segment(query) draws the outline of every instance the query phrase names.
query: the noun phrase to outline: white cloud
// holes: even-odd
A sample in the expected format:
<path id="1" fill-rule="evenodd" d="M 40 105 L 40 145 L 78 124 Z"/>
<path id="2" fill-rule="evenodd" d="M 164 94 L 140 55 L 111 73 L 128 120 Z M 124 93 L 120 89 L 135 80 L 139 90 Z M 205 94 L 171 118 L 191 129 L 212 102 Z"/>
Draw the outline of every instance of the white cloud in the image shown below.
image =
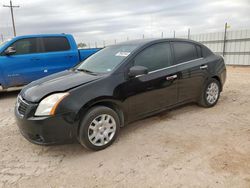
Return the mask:
<path id="1" fill-rule="evenodd" d="M 187 28 L 191 28 L 191 33 L 198 33 L 216 31 L 223 31 L 224 23 L 229 22 L 232 29 L 250 28 L 250 19 L 249 15 L 250 9 L 250 0 L 193 0 L 135 0 L 107 0 L 103 1 L 93 0 L 62 0 L 58 1 L 44 0 L 36 0 L 32 1 L 22 0 L 13 0 L 13 4 L 18 4 L 22 7 L 15 9 L 15 16 L 18 35 L 38 33 L 71 33 L 80 41 L 94 44 L 94 42 L 103 43 L 104 40 L 114 42 L 123 40 L 136 38 L 141 38 L 143 34 L 147 37 L 160 37 L 163 31 L 165 36 L 172 37 L 174 29 L 178 35 L 182 35 L 187 32 Z M 10 12 L 0 4 L 0 32 L 9 37 L 12 35 Z M 2 4 L 7 4 L 9 0 L 4 0 Z"/>

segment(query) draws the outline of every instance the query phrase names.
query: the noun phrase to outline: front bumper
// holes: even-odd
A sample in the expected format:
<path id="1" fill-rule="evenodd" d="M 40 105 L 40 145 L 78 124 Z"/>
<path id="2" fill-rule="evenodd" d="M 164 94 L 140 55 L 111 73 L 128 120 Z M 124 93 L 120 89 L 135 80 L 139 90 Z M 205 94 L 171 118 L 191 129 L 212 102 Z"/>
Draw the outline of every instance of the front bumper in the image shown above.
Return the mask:
<path id="1" fill-rule="evenodd" d="M 62 115 L 59 115 L 51 117 L 26 117 L 19 114 L 17 107 L 15 107 L 15 115 L 17 124 L 22 135 L 28 140 L 33 143 L 41 145 L 49 145 L 65 143 L 70 143 L 74 142 L 75 138 L 73 126 L 75 126 L 67 120 L 67 116 L 66 114 Z"/>

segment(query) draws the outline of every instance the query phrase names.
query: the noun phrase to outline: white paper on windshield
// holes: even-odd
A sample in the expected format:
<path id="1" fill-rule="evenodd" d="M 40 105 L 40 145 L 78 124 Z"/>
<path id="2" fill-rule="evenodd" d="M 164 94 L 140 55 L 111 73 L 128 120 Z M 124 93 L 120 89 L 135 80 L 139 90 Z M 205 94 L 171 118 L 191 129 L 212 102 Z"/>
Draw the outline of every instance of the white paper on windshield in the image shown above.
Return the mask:
<path id="1" fill-rule="evenodd" d="M 131 52 L 118 52 L 118 54 L 117 52 L 115 56 L 127 57 L 130 53 Z"/>

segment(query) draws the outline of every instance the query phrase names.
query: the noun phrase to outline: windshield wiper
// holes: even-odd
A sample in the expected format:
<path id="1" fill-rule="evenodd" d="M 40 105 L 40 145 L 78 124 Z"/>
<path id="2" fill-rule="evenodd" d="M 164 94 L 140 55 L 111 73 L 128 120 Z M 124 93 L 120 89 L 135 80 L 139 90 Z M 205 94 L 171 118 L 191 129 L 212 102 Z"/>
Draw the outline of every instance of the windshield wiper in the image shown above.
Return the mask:
<path id="1" fill-rule="evenodd" d="M 96 73 L 86 69 L 75 69 L 78 71 L 84 72 L 89 74 L 96 75 L 98 75 Z"/>

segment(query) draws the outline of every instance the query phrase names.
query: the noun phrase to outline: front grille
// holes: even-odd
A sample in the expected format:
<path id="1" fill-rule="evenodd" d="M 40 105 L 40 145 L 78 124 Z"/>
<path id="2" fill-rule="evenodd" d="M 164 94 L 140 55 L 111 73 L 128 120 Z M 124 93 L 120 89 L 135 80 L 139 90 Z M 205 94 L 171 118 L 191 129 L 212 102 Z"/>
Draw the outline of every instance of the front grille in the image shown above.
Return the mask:
<path id="1" fill-rule="evenodd" d="M 19 96 L 17 100 L 17 109 L 19 113 L 19 114 L 24 115 L 25 115 L 26 111 L 28 107 L 28 103 L 27 103 Z"/>

